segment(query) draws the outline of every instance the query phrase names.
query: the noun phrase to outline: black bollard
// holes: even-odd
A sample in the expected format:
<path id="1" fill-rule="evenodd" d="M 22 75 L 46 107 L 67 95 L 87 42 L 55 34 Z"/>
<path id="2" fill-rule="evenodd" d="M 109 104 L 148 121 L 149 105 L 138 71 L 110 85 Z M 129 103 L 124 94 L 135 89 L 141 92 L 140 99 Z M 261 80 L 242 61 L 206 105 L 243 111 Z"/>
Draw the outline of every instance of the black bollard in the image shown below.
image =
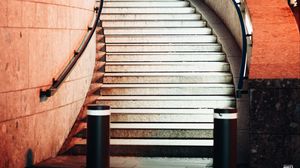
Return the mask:
<path id="1" fill-rule="evenodd" d="M 109 106 L 93 104 L 88 106 L 87 117 L 87 160 L 86 162 L 87 168 L 109 168 L 110 163 L 109 159 L 110 153 L 109 154 L 110 136 L 110 108 Z"/>
<path id="2" fill-rule="evenodd" d="M 236 166 L 237 150 L 237 110 L 235 109 L 215 109 L 214 112 L 214 153 L 213 162 L 214 168 L 235 168 Z"/>

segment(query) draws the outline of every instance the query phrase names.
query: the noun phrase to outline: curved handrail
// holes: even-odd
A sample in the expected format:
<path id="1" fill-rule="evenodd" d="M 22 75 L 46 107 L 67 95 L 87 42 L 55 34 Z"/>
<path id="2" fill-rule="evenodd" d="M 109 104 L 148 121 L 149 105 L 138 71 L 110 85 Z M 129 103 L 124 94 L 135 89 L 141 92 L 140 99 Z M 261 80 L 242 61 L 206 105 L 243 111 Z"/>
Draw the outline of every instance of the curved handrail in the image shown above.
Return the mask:
<path id="1" fill-rule="evenodd" d="M 48 89 L 44 90 L 41 89 L 40 92 L 40 100 L 43 101 L 50 97 L 54 95 L 70 73 L 76 64 L 79 59 L 82 55 L 87 47 L 95 31 L 100 19 L 100 15 L 103 7 L 103 0 L 101 0 L 100 3 L 99 7 L 97 7 L 96 6 L 95 11 L 97 11 L 97 16 L 94 22 L 93 26 L 88 28 L 88 32 L 83 41 L 79 47 L 74 53 L 74 55 L 73 57 L 65 68 L 62 72 L 57 78 L 58 79 L 53 78 L 53 80 L 52 84 Z"/>
<path id="2" fill-rule="evenodd" d="M 240 22 L 241 29 L 242 33 L 242 62 L 241 62 L 239 78 L 238 85 L 236 90 L 237 98 L 240 98 L 241 96 L 244 83 L 245 75 L 246 77 L 247 57 L 247 38 L 246 29 L 242 13 L 239 7 L 237 2 L 234 0 L 232 0 L 233 3 L 236 9 Z"/>

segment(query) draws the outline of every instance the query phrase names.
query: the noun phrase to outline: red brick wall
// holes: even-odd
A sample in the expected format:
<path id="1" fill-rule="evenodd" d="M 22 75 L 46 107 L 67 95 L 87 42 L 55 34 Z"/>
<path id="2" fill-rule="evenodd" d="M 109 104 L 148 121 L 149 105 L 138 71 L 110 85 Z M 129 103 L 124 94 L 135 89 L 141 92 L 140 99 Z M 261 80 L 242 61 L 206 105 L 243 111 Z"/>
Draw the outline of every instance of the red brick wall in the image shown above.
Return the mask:
<path id="1" fill-rule="evenodd" d="M 71 74 L 55 96 L 44 102 L 40 102 L 39 97 L 39 90 L 50 85 L 52 78 L 58 75 L 66 65 L 72 55 L 73 51 L 80 43 L 93 16 L 94 0 L 0 0 L 0 113 L 0 167 L 11 167 L 16 168 L 25 166 L 26 158 L 26 153 L 30 148 L 33 152 L 34 162 L 38 162 L 55 155 L 58 151 L 67 135 L 74 122 L 83 102 L 90 83 L 93 70 L 95 55 L 95 43 L 90 45 Z"/>
<path id="2" fill-rule="evenodd" d="M 286 0 L 275 0 L 271 1 L 253 0 L 246 0 L 249 8 L 253 26 L 253 47 L 250 65 L 250 70 L 249 79 L 259 79 L 264 78 L 264 79 L 287 78 L 300 78 L 300 39 L 297 24 L 294 16 L 290 9 Z"/>

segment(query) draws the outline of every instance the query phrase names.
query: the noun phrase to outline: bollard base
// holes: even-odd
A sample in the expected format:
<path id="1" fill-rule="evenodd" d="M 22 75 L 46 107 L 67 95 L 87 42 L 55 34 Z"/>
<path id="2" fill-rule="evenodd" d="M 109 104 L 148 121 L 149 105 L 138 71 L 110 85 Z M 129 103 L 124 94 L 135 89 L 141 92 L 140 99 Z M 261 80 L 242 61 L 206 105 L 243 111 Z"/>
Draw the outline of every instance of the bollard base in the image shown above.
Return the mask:
<path id="1" fill-rule="evenodd" d="M 87 163 L 87 168 L 109 168 L 110 163 L 109 158 L 110 154 L 109 150 L 110 142 L 110 107 L 108 106 L 94 105 L 90 105 L 91 106 L 88 106 L 87 116 L 88 114 L 87 123 L 87 158 L 86 165 Z"/>
<path id="2" fill-rule="evenodd" d="M 237 114 L 235 109 L 216 109 L 215 111 L 214 122 L 214 153 L 213 162 L 214 168 L 235 168 L 236 166 L 237 152 Z"/>

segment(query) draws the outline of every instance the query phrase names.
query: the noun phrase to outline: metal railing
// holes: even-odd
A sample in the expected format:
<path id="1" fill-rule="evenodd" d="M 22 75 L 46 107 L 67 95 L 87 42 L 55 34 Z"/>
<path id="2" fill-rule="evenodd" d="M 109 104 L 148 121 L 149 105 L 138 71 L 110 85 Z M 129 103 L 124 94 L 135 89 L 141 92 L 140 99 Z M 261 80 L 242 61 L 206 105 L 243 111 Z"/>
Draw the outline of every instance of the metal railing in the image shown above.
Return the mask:
<path id="1" fill-rule="evenodd" d="M 248 77 L 247 70 L 248 58 L 252 51 L 248 49 L 252 46 L 252 27 L 251 20 L 247 6 L 245 0 L 232 0 L 233 3 L 236 9 L 240 22 L 242 37 L 242 58 L 239 77 L 238 84 L 236 91 L 237 98 L 240 98 L 243 94 L 247 93 L 247 90 L 244 90 L 244 80 L 249 78 Z"/>
<path id="2" fill-rule="evenodd" d="M 43 101 L 47 100 L 47 98 L 53 96 L 57 91 L 68 76 L 84 52 L 88 45 L 95 31 L 100 19 L 100 15 L 103 7 L 103 0 L 99 2 L 101 3 L 100 4 L 99 7 L 95 7 L 95 12 L 97 12 L 97 15 L 94 22 L 92 27 L 88 27 L 88 31 L 83 40 L 81 44 L 78 49 L 74 51 L 74 55 L 65 68 L 57 78 L 53 78 L 52 80 L 52 84 L 49 88 L 44 90 L 42 88 L 40 91 L 40 100 Z"/>

